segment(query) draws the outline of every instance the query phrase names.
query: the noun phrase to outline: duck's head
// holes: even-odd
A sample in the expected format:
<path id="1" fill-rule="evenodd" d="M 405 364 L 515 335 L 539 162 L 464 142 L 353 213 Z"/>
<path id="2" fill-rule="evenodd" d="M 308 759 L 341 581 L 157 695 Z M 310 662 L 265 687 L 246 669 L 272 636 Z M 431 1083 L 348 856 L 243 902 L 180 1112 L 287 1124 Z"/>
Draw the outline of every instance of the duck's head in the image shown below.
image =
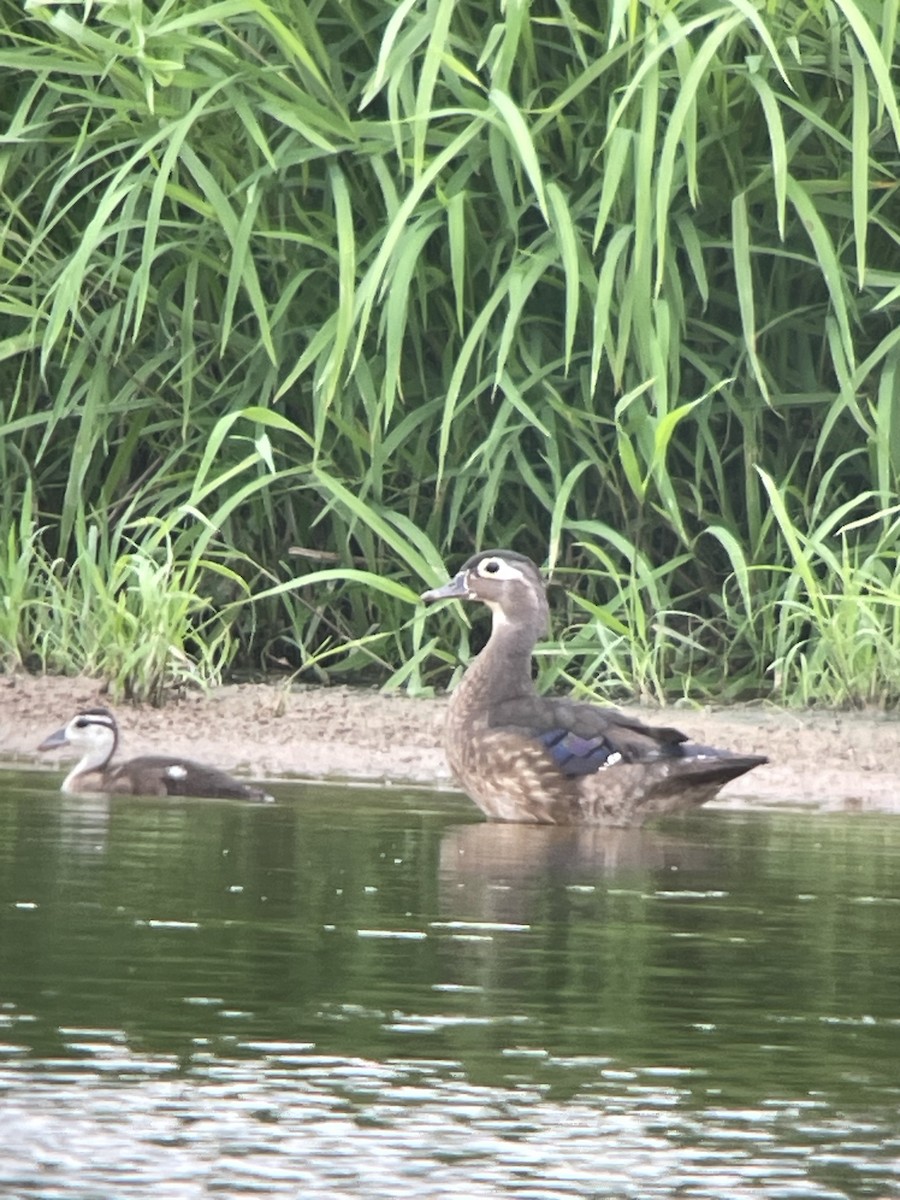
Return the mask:
<path id="1" fill-rule="evenodd" d="M 47 737 L 37 749 L 44 751 L 70 745 L 85 755 L 105 761 L 111 756 L 115 749 L 118 739 L 118 731 L 114 716 L 107 708 L 98 707 L 81 710 L 66 725 Z"/>
<path id="2" fill-rule="evenodd" d="M 465 562 L 457 574 L 444 585 L 422 593 L 421 599 L 429 603 L 447 598 L 480 601 L 492 610 L 495 627 L 506 624 L 531 627 L 537 636 L 546 633 L 550 621 L 544 582 L 537 567 L 531 559 L 514 551 L 504 550 L 487 550 L 474 555 Z"/>

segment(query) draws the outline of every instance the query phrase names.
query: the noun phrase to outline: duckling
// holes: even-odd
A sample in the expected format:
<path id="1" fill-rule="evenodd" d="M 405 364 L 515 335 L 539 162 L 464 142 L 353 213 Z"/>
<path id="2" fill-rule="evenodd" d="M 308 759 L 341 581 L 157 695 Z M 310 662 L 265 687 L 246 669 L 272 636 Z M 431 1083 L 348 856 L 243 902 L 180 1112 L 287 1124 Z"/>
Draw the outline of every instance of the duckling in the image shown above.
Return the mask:
<path id="1" fill-rule="evenodd" d="M 37 749 L 44 751 L 70 745 L 82 752 L 82 758 L 62 782 L 61 791 L 68 794 L 130 794 L 150 796 L 191 796 L 272 801 L 273 797 L 260 789 L 240 782 L 218 768 L 172 756 L 149 755 L 137 757 L 115 766 L 110 764 L 118 745 L 119 733 L 114 714 L 104 706 L 81 710 L 63 727 L 46 738 Z"/>
<path id="2" fill-rule="evenodd" d="M 677 728 L 649 726 L 616 710 L 570 699 L 538 696 L 532 680 L 531 661 L 535 643 L 549 631 L 549 611 L 542 576 L 531 559 L 509 550 L 488 550 L 470 557 L 450 582 L 421 594 L 426 603 L 448 598 L 479 601 L 492 611 L 492 631 L 486 646 L 467 668 L 449 703 L 444 747 L 450 767 L 463 788 L 491 820 L 637 827 L 652 817 L 703 804 L 714 797 L 722 785 L 767 761 L 766 756 L 737 754 L 692 743 Z"/>

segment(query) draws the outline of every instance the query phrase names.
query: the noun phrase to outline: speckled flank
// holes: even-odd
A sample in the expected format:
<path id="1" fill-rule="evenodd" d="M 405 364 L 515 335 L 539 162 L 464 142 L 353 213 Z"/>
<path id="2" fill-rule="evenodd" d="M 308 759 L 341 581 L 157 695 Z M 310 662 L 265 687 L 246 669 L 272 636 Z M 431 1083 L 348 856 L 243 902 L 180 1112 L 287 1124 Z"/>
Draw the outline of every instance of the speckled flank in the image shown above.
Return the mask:
<path id="1" fill-rule="evenodd" d="M 556 773 L 552 757 L 538 742 L 503 730 L 481 732 L 467 740 L 460 754 L 448 746 L 448 760 L 459 782 L 482 810 L 493 819 L 569 824 L 579 819 L 577 797 L 564 779 Z M 493 770 L 486 772 L 483 768 L 484 761 L 491 762 Z"/>

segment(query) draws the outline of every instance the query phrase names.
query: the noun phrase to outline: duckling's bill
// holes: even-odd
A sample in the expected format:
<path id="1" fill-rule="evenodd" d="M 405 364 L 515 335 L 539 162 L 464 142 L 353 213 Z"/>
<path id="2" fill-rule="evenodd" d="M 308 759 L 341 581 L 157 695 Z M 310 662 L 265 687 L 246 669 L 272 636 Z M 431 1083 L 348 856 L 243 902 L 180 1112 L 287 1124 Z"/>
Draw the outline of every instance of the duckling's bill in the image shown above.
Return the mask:
<path id="1" fill-rule="evenodd" d="M 42 741 L 38 747 L 39 752 L 58 748 L 68 744 L 67 728 L 65 726 L 57 730 Z"/>

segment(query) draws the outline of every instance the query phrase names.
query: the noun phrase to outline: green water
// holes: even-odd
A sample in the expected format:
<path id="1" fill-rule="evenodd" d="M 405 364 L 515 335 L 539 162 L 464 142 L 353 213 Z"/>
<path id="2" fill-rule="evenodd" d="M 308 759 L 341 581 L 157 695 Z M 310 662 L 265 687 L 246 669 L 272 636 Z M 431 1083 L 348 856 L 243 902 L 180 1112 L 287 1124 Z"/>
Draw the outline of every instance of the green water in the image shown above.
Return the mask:
<path id="1" fill-rule="evenodd" d="M 482 824 L 463 797 L 406 790 L 283 785 L 271 807 L 214 802 L 63 798 L 55 775 L 0 772 L 0 1197 L 97 1200 L 287 1197 L 344 1200 L 630 1198 L 816 1198 L 900 1196 L 900 821 L 883 816 L 706 812 L 648 833 L 608 835 Z"/>

